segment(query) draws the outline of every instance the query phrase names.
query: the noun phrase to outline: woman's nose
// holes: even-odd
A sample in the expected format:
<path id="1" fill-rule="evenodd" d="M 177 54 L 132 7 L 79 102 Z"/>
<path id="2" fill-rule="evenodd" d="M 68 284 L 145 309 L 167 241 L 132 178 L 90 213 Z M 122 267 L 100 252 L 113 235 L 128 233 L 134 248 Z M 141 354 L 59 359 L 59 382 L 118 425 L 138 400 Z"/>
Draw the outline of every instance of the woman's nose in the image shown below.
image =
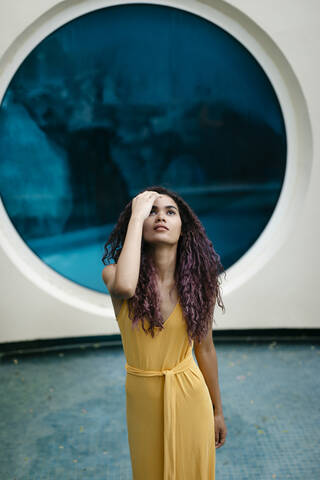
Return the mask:
<path id="1" fill-rule="evenodd" d="M 158 221 L 162 221 L 164 218 L 164 214 L 161 212 L 160 211 L 157 215 L 157 219 Z"/>

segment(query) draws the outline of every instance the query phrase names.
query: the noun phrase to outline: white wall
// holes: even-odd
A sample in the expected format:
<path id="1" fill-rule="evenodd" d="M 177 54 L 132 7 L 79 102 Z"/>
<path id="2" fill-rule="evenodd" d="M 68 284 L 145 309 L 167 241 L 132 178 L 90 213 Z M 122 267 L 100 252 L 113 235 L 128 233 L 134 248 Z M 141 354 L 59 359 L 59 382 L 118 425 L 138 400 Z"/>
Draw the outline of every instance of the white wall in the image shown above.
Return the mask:
<path id="1" fill-rule="evenodd" d="M 288 138 L 288 166 L 283 187 L 278 204 L 267 226 L 260 237 L 244 256 L 227 271 L 227 277 L 222 286 L 226 315 L 218 307 L 215 314 L 219 329 L 320 327 L 319 310 L 320 261 L 317 246 L 319 239 L 319 164 L 320 112 L 319 91 L 320 3 L 316 0 L 281 0 L 243 0 L 169 1 L 159 3 L 183 8 L 212 20 L 232 34 L 246 46 L 262 65 L 274 86 L 284 113 Z M 46 265 L 28 248 L 17 234 L 0 203 L 0 254 L 1 304 L 0 343 L 10 341 L 119 333 L 109 296 L 81 287 L 60 276 Z M 106 0 L 69 1 L 47 0 L 0 0 L 0 97 L 1 99 L 16 69 L 33 47 L 52 31 L 79 14 L 114 3 Z"/>

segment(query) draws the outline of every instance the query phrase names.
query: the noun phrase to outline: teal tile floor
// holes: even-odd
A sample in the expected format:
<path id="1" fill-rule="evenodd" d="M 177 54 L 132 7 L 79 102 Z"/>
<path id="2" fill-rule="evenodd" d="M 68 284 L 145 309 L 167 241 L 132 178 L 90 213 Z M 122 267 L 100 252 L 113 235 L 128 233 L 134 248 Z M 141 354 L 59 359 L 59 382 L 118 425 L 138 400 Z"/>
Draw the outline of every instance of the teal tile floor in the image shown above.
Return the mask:
<path id="1" fill-rule="evenodd" d="M 121 346 L 106 347 L 96 344 L 95 348 L 82 346 L 75 349 L 60 347 L 52 352 L 20 354 L 2 354 L 0 366 L 0 440 L 1 444 L 0 480 L 88 480 L 132 480 L 126 425 L 125 396 L 125 358 Z M 270 480 L 275 479 L 320 480 L 320 344 L 264 342 L 215 342 L 218 357 L 220 387 L 228 433 L 225 445 L 216 451 L 216 480 Z"/>

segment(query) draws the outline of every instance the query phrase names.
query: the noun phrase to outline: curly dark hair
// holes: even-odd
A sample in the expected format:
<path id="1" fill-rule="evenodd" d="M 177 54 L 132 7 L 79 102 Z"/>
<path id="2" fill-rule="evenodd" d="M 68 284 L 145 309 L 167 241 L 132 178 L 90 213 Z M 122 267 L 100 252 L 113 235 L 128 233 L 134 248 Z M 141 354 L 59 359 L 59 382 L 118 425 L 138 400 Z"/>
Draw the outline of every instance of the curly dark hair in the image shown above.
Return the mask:
<path id="1" fill-rule="evenodd" d="M 208 238 L 201 222 L 189 205 L 176 193 L 162 186 L 154 185 L 143 189 L 140 193 L 150 190 L 167 195 L 173 199 L 178 206 L 182 223 L 180 236 L 177 247 L 176 267 L 174 277 L 179 297 L 179 301 L 186 321 L 189 342 L 196 338 L 198 342 L 205 336 L 215 320 L 213 315 L 216 302 L 224 313 L 225 309 L 221 296 L 219 275 L 224 272 L 219 256 L 215 251 L 212 243 Z M 153 259 L 149 252 L 148 246 L 142 236 L 139 278 L 134 296 L 128 299 L 129 315 L 134 327 L 142 318 L 142 327 L 146 334 L 150 331 L 153 338 L 155 326 L 162 329 L 164 325 L 159 305 L 160 296 L 156 280 L 156 271 Z M 125 240 L 127 229 L 131 216 L 132 199 L 119 216 L 118 221 L 104 246 L 103 263 L 112 259 L 117 263 Z M 149 327 L 146 331 L 143 320 L 146 316 L 149 321 Z"/>

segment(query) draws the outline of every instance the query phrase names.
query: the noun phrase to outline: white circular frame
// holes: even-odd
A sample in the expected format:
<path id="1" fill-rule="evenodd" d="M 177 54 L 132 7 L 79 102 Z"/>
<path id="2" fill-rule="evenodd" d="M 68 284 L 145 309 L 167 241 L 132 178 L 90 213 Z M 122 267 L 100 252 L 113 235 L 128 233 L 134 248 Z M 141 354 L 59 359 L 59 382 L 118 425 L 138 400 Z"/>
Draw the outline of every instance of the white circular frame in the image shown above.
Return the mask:
<path id="1" fill-rule="evenodd" d="M 307 191 L 312 165 L 312 142 L 311 125 L 306 102 L 300 85 L 287 59 L 269 35 L 259 26 L 241 11 L 221 0 L 211 0 L 212 5 L 193 0 L 142 1 L 76 0 L 72 2 L 66 0 L 59 3 L 40 16 L 19 35 L 10 46 L 0 60 L 0 103 L 10 82 L 18 68 L 31 51 L 46 37 L 61 26 L 80 16 L 99 9 L 120 5 L 128 5 L 137 3 L 152 4 L 176 8 L 199 16 L 219 26 L 238 40 L 257 60 L 263 68 L 275 90 L 283 113 L 287 137 L 287 160 L 285 176 L 279 199 L 272 215 L 262 233 L 244 255 L 227 270 L 226 283 L 222 288 L 225 296 L 242 285 L 268 262 L 287 239 L 301 213 Z M 14 227 L 0 198 L 0 245 L 17 269 L 39 288 L 63 302 L 76 308 L 106 318 L 106 298 L 110 295 L 97 292 L 67 279 L 47 265 L 27 246 Z"/>

